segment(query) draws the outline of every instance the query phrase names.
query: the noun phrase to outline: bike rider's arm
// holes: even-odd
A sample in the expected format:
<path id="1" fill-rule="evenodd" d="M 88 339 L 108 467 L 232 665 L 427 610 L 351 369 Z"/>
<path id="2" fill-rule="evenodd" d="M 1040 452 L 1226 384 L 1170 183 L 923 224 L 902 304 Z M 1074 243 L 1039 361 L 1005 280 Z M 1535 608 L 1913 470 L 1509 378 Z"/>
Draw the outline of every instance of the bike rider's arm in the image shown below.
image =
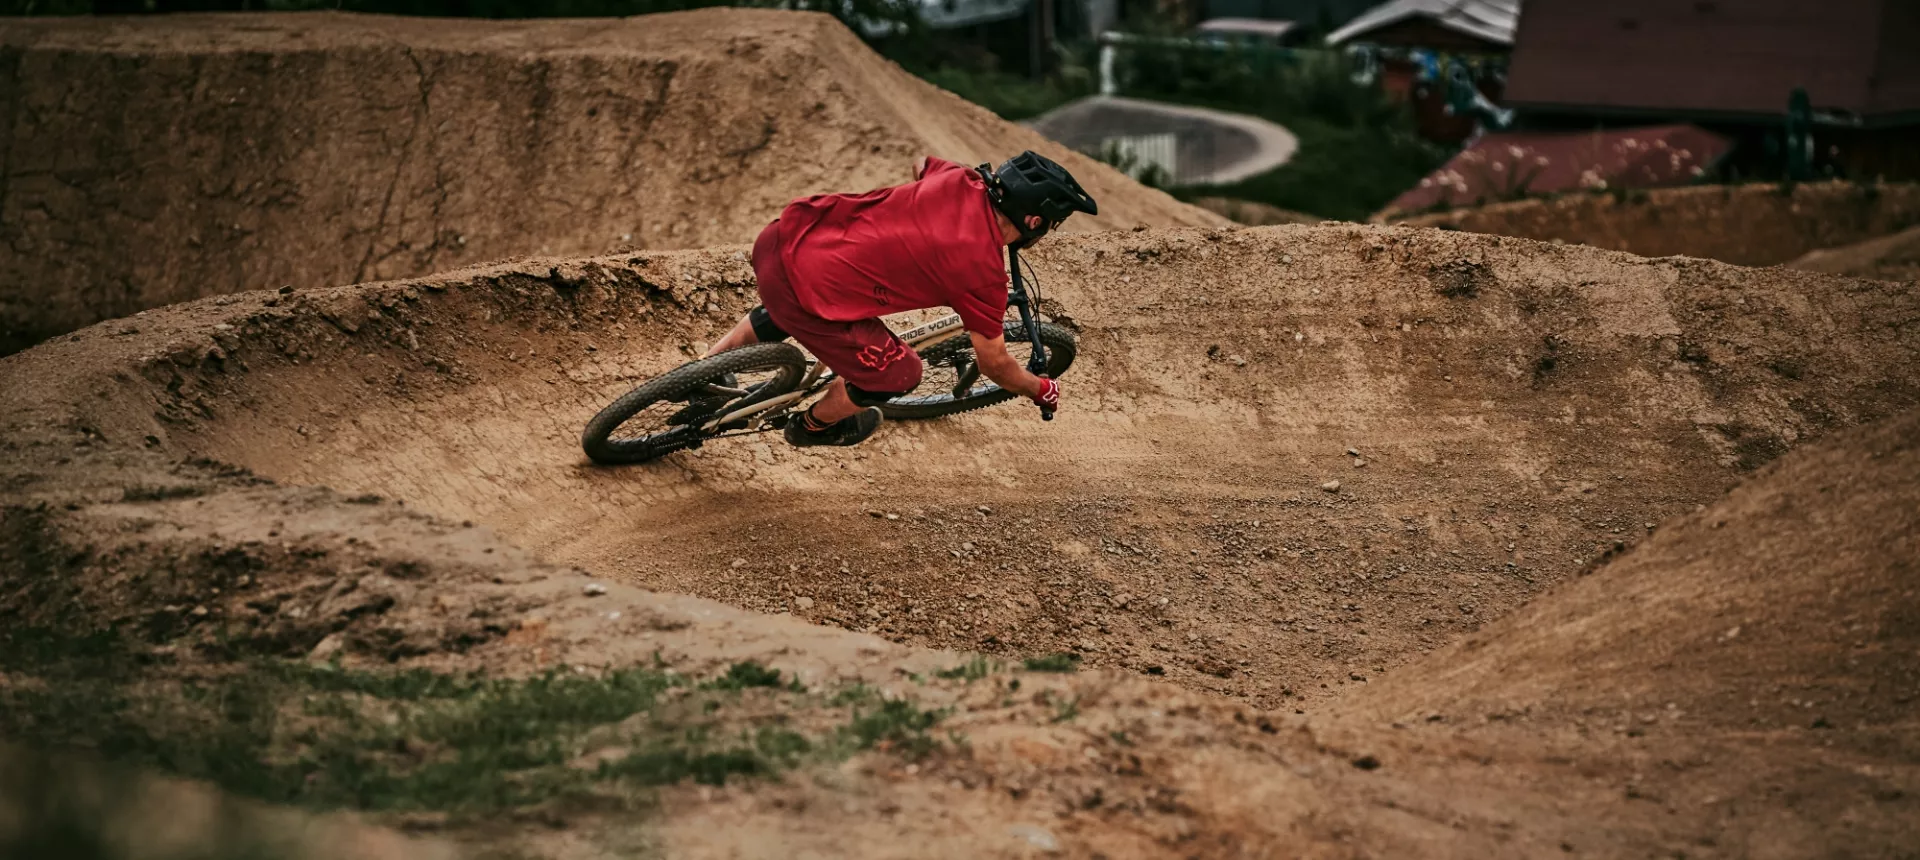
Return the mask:
<path id="1" fill-rule="evenodd" d="M 969 332 L 980 371 L 1003 389 L 1031 399 L 1039 398 L 1044 392 L 1047 381 L 1031 373 L 1007 352 L 1004 336 L 987 337 L 975 332 Z"/>

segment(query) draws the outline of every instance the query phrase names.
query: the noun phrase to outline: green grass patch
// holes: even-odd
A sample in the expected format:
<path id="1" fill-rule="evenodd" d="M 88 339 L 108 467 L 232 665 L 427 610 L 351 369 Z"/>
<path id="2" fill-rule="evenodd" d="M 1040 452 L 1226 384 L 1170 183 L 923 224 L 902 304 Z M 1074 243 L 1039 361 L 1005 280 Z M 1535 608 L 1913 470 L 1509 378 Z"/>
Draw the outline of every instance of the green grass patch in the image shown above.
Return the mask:
<path id="1" fill-rule="evenodd" d="M 1023 661 L 1023 667 L 1029 671 L 1042 672 L 1072 672 L 1077 671 L 1081 658 L 1079 654 L 1071 652 L 1058 652 L 1051 654 L 1028 658 Z"/>
<path id="2" fill-rule="evenodd" d="M 1183 187 L 1171 191 L 1178 197 L 1220 196 L 1253 201 L 1327 218 L 1362 221 L 1443 163 L 1452 151 L 1419 138 L 1410 110 L 1389 98 L 1378 86 L 1354 83 L 1347 61 L 1335 55 L 1306 52 L 1293 55 L 1254 51 L 1220 53 L 1180 50 L 1126 52 L 1119 69 L 1123 94 L 1249 114 L 1271 120 L 1291 130 L 1299 140 L 1299 148 L 1289 163 L 1241 182 L 1224 185 Z"/>
<path id="3" fill-rule="evenodd" d="M 372 811 L 437 811 L 472 816 L 573 800 L 625 800 L 635 789 L 690 780 L 708 784 L 770 776 L 813 761 L 831 761 L 869 748 L 922 757 L 940 746 L 929 731 L 945 715 L 902 700 L 884 701 L 866 686 L 813 694 L 758 663 L 740 662 L 712 680 L 697 684 L 654 665 L 591 673 L 557 670 L 525 678 L 495 678 L 416 671 L 379 672 L 274 660 L 226 664 L 183 678 L 163 678 L 131 655 L 142 653 L 112 634 L 62 638 L 39 630 L 0 633 L 0 736 L 47 748 L 88 748 L 114 760 L 207 780 L 237 793 L 275 802 Z M 795 716 L 822 710 L 812 737 L 794 730 Z M 744 696 L 775 697 L 775 707 L 736 708 Z"/>
<path id="4" fill-rule="evenodd" d="M 796 692 L 804 692 L 804 687 L 796 677 L 788 684 L 783 685 L 781 672 L 761 665 L 753 661 L 745 661 L 731 665 L 725 674 L 704 685 L 707 689 L 724 690 L 739 690 L 757 687 L 770 688 L 786 687 Z"/>
<path id="5" fill-rule="evenodd" d="M 996 668 L 995 663 L 983 655 L 976 655 L 965 663 L 958 666 L 935 672 L 936 676 L 943 679 L 957 679 L 969 682 L 980 680 L 991 674 Z"/>
<path id="6" fill-rule="evenodd" d="M 910 702 L 896 699 L 883 702 L 876 708 L 862 712 L 858 710 L 844 733 L 860 749 L 886 749 L 911 758 L 922 758 L 934 751 L 940 744 L 928 731 L 946 715 L 946 711 L 921 709 Z"/>
<path id="7" fill-rule="evenodd" d="M 1448 152 L 1415 136 L 1408 130 L 1343 126 L 1312 118 L 1275 119 L 1297 136 L 1300 146 L 1289 163 L 1235 184 L 1179 187 L 1171 192 L 1183 200 L 1212 196 L 1250 200 L 1331 219 L 1363 221 L 1445 162 Z"/>
<path id="8" fill-rule="evenodd" d="M 1015 121 L 1036 117 L 1064 104 L 1090 94 L 1091 86 L 1054 77 L 1036 81 L 1024 76 L 995 71 L 975 71 L 950 66 L 942 68 L 915 70 L 918 76 L 971 102 L 986 108 L 1005 119 Z"/>

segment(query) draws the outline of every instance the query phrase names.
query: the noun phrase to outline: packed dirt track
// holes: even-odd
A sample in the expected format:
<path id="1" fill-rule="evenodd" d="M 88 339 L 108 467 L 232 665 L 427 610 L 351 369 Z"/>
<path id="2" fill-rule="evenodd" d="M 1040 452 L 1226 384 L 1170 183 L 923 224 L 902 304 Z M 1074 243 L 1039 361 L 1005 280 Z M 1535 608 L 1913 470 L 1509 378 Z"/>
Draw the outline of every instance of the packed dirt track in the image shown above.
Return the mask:
<path id="1" fill-rule="evenodd" d="M 1072 856 L 1539 856 L 1897 854 L 1916 839 L 1914 547 L 1920 298 L 1904 285 L 1432 230 L 1330 226 L 1129 231 L 1055 238 L 1032 255 L 1050 316 L 1081 339 L 1059 421 L 1013 405 L 921 425 L 895 423 L 858 450 L 798 453 L 770 440 L 727 440 L 644 467 L 596 469 L 578 451 L 579 426 L 612 396 L 691 357 L 752 303 L 744 247 L 506 263 L 410 281 L 212 298 L 105 323 L 0 361 L 5 513 L 0 622 L 23 628 L 136 628 L 182 664 L 254 654 L 512 672 L 656 661 L 694 676 L 751 658 L 818 686 L 863 679 L 943 707 L 965 747 L 913 763 L 876 753 L 821 775 L 669 792 L 646 831 L 673 856 L 1013 856 L 1057 850 Z M 936 677 L 961 649 L 1009 661 L 1066 651 L 1097 672 Z M 592 857 L 525 836 L 532 855 Z"/>
<path id="2" fill-rule="evenodd" d="M 907 182 L 914 158 L 927 153 L 972 164 L 1033 148 L 1066 162 L 1101 203 L 1102 215 L 1072 229 L 1225 224 L 1224 219 L 1182 204 L 922 81 L 880 57 L 825 14 L 717 8 L 625 19 L 521 21 L 398 18 L 328 12 L 10 19 L 0 23 L 0 152 L 0 355 L 90 323 L 200 296 L 291 285 L 301 289 L 425 274 L 518 255 L 583 255 L 637 248 L 689 248 L 748 241 L 792 198 Z"/>

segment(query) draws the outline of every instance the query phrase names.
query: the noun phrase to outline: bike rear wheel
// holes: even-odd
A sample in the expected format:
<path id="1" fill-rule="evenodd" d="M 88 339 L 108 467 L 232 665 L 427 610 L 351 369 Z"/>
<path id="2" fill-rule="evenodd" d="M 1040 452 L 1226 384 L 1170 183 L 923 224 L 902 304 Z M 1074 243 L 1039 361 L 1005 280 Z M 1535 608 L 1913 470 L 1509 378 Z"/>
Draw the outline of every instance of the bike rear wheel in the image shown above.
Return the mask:
<path id="1" fill-rule="evenodd" d="M 921 382 L 913 391 L 885 402 L 880 406 L 886 418 L 893 420 L 923 419 L 966 412 L 1014 399 L 1017 395 L 1001 388 L 978 373 L 970 337 L 963 335 L 942 341 L 920 352 L 925 368 Z M 1047 351 L 1047 376 L 1057 379 L 1065 373 L 1075 358 L 1076 341 L 1071 331 L 1050 323 L 1039 323 L 1041 340 Z M 1004 329 L 1007 348 L 1014 360 L 1024 366 L 1033 350 L 1024 325 L 1017 321 L 1007 321 Z"/>
<path id="2" fill-rule="evenodd" d="M 643 463 L 680 449 L 696 447 L 726 426 L 703 432 L 699 427 L 703 420 L 795 391 L 805 376 L 808 362 L 803 352 L 789 343 L 753 344 L 691 362 L 638 387 L 609 404 L 588 422 L 582 436 L 582 448 L 593 462 L 604 465 Z M 718 385 L 731 373 L 737 380 L 731 392 Z M 737 393 L 738 389 L 752 389 L 748 394 Z"/>

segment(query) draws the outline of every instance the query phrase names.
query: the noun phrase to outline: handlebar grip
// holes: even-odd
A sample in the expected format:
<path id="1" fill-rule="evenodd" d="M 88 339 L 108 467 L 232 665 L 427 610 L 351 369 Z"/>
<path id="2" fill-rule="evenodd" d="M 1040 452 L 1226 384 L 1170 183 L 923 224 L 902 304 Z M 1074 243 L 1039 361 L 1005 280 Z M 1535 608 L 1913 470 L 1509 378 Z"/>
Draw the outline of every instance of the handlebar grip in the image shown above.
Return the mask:
<path id="1" fill-rule="evenodd" d="M 1054 419 L 1055 415 L 1055 409 L 1043 405 L 1039 407 L 1043 420 L 1050 421 Z"/>

